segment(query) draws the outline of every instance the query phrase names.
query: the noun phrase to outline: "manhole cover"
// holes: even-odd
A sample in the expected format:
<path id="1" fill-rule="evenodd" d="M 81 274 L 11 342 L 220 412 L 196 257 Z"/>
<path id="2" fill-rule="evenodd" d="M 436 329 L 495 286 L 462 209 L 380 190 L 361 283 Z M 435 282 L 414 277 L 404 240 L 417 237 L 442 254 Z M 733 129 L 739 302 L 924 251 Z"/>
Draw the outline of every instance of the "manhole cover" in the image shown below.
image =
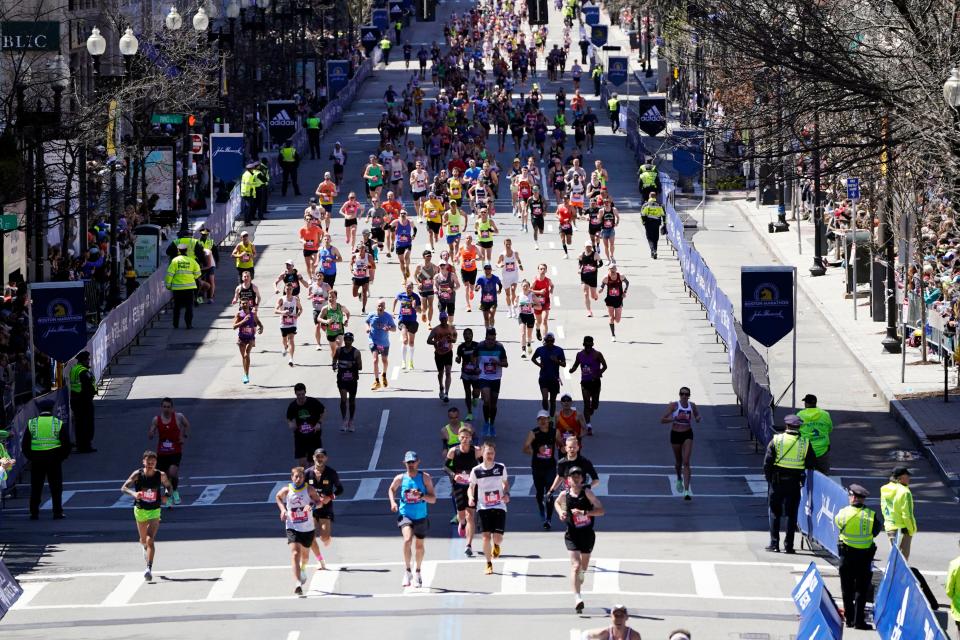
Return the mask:
<path id="1" fill-rule="evenodd" d="M 186 343 L 176 343 L 168 344 L 166 348 L 169 350 L 195 350 L 201 347 L 205 343 L 201 342 L 188 342 Z"/>

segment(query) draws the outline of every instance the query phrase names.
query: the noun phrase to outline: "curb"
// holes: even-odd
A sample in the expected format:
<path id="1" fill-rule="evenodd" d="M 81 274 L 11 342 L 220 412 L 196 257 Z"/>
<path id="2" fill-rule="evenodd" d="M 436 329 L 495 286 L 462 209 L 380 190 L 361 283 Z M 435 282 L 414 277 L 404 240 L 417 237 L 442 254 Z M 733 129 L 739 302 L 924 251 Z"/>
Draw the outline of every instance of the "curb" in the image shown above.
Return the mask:
<path id="1" fill-rule="evenodd" d="M 860 348 L 843 339 L 834 327 L 840 326 L 837 318 L 817 299 L 804 280 L 798 277 L 798 285 L 807 300 L 821 315 L 827 322 L 832 333 L 838 338 L 844 349 L 852 356 L 863 373 L 867 376 L 875 392 L 887 399 L 889 406 L 889 413 L 900 426 L 904 429 L 915 445 L 923 451 L 924 455 L 933 465 L 946 486 L 960 498 L 960 474 L 949 472 L 936 454 L 934 446 L 916 419 L 883 381 L 876 376 L 867 364 Z M 754 220 L 744 208 L 746 206 L 742 200 L 727 201 L 734 206 L 766 248 L 784 265 L 792 264 L 774 243 L 770 242 L 764 228 L 760 228 Z"/>

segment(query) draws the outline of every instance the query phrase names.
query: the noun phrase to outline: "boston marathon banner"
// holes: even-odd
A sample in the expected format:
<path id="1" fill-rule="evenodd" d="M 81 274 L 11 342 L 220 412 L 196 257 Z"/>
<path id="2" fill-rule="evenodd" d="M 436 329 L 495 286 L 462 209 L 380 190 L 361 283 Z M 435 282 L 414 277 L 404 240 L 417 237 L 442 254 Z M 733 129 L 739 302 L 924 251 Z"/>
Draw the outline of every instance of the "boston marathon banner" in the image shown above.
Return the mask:
<path id="1" fill-rule="evenodd" d="M 211 133 L 209 139 L 211 174 L 211 197 L 212 201 L 221 203 L 226 202 L 234 186 L 239 180 L 244 170 L 245 148 L 244 134 L 240 133 Z"/>
<path id="2" fill-rule="evenodd" d="M 664 131 L 667 125 L 666 118 L 667 111 L 665 97 L 640 97 L 637 102 L 638 122 L 639 129 L 649 136 L 655 136 Z"/>
<path id="3" fill-rule="evenodd" d="M 66 282 L 32 283 L 29 286 L 32 303 L 31 310 L 33 325 L 33 342 L 37 349 L 59 362 L 66 362 L 82 350 L 87 341 L 85 319 L 84 283 L 76 280 Z"/>
<path id="4" fill-rule="evenodd" d="M 349 74 L 350 69 L 348 60 L 328 60 L 326 70 L 327 92 L 328 100 L 332 100 L 338 97 L 340 93 L 347 85 L 350 79 Z"/>
<path id="5" fill-rule="evenodd" d="M 794 268 L 786 266 L 741 267 L 741 315 L 743 329 L 748 335 L 767 347 L 771 347 L 794 329 Z"/>

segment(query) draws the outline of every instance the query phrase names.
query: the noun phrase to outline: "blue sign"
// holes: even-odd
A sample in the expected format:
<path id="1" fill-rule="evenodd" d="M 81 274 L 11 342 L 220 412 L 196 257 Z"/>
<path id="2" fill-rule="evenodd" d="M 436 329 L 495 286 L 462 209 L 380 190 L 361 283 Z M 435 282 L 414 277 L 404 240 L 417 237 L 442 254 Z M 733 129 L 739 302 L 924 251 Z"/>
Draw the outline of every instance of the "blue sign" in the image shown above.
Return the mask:
<path id="1" fill-rule="evenodd" d="M 798 510 L 798 525 L 801 531 L 835 556 L 839 556 L 838 543 L 838 532 L 834 520 L 836 513 L 848 504 L 847 492 L 840 484 L 819 472 L 808 472 L 806 482 L 801 491 L 801 498 Z"/>
<path id="2" fill-rule="evenodd" d="M 403 8 L 399 2 L 394 2 L 390 4 L 389 13 L 391 20 L 396 21 L 401 19 L 403 15 Z"/>
<path id="3" fill-rule="evenodd" d="M 702 170 L 702 154 L 703 134 L 701 130 L 693 129 L 675 129 L 669 134 L 675 144 L 673 154 L 673 166 L 680 176 L 687 177 L 701 176 Z M 646 123 L 644 117 L 650 109 L 643 106 L 638 106 L 638 110 L 641 115 L 638 125 L 642 131 Z M 661 111 L 659 115 L 664 129 L 666 125 L 665 112 Z M 659 98 L 660 103 L 664 103 L 665 98 Z M 656 113 L 650 116 L 655 117 Z"/>
<path id="4" fill-rule="evenodd" d="M 890 553 L 884 577 L 876 593 L 874 619 L 877 631 L 882 638 L 905 640 L 948 640 L 947 635 L 943 633 L 916 578 L 898 548 L 893 548 Z"/>
<path id="5" fill-rule="evenodd" d="M 35 347 L 58 362 L 67 362 L 84 348 L 87 342 L 85 315 L 84 282 L 80 281 L 67 281 L 65 282 L 31 283 L 29 287 L 32 301 L 33 338 Z"/>
<path id="6" fill-rule="evenodd" d="M 656 47 L 660 47 L 664 46 L 664 38 L 660 36 L 656 36 L 655 41 Z"/>
<path id="7" fill-rule="evenodd" d="M 619 86 L 626 82 L 628 77 L 628 58 L 625 56 L 610 56 L 608 59 L 608 64 L 607 79 L 616 86 Z"/>
<path id="8" fill-rule="evenodd" d="M 794 329 L 794 267 L 782 266 L 741 267 L 741 311 L 742 325 L 745 333 L 767 347 L 774 345 Z"/>
<path id="9" fill-rule="evenodd" d="M 858 201 L 860 198 L 860 181 L 859 177 L 851 177 L 846 179 L 846 184 L 847 198 L 854 201 Z"/>
<path id="10" fill-rule="evenodd" d="M 387 9 L 374 9 L 371 13 L 371 24 L 380 29 L 382 34 L 388 31 L 390 24 L 389 13 Z"/>
<path id="11" fill-rule="evenodd" d="M 23 593 L 23 590 L 16 580 L 10 573 L 0 558 L 0 618 L 1 620 Z"/>
<path id="12" fill-rule="evenodd" d="M 382 31 L 380 27 L 370 25 L 366 25 L 361 27 L 360 31 L 361 35 L 361 43 L 368 55 L 371 53 L 381 38 Z"/>
<path id="13" fill-rule="evenodd" d="M 597 47 L 603 47 L 608 41 L 608 25 L 592 25 L 590 31 L 590 41 Z"/>
<path id="14" fill-rule="evenodd" d="M 211 163 L 211 183 L 215 191 L 220 190 L 229 193 L 244 171 L 245 147 L 244 137 L 242 133 L 214 133 L 209 135 L 209 143 Z"/>
<path id="15" fill-rule="evenodd" d="M 600 18 L 600 10 L 599 6 L 584 6 L 581 11 L 582 11 L 584 21 L 587 25 L 592 26 L 599 24 Z"/>
<path id="16" fill-rule="evenodd" d="M 823 579 L 814 562 L 811 562 L 804 575 L 792 592 L 792 596 L 801 618 L 798 636 L 798 640 L 836 640 L 842 637 L 842 623 L 839 612 L 830 593 L 824 585 Z"/>
<path id="17" fill-rule="evenodd" d="M 326 72 L 327 84 L 327 95 L 329 100 L 333 100 L 345 88 L 349 81 L 350 64 L 348 60 L 328 60 Z"/>

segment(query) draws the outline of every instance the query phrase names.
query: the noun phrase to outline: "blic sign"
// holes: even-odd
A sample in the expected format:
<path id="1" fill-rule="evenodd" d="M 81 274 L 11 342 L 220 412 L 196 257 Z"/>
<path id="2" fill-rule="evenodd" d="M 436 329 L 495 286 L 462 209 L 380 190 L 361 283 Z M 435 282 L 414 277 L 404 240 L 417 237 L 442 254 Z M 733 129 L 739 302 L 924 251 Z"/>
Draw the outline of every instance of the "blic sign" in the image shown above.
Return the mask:
<path id="1" fill-rule="evenodd" d="M 59 22 L 39 22 L 5 21 L 0 24 L 0 50 L 9 51 L 58 51 L 60 47 L 60 35 Z"/>

